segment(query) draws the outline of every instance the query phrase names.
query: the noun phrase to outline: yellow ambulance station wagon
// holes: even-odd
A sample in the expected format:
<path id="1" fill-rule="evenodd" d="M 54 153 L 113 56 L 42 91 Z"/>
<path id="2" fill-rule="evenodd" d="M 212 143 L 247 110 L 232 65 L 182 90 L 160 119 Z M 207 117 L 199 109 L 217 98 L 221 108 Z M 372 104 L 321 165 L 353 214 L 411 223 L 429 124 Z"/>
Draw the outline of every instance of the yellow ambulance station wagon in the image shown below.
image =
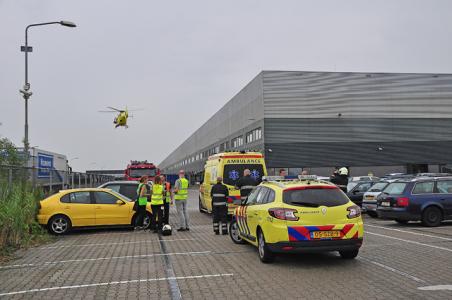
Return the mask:
<path id="1" fill-rule="evenodd" d="M 226 152 L 217 154 L 210 156 L 205 165 L 203 182 L 200 187 L 199 202 L 199 211 L 212 213 L 212 200 L 210 194 L 212 186 L 216 184 L 216 180 L 219 175 L 223 178 L 223 183 L 227 186 L 229 191 L 228 204 L 228 214 L 232 215 L 236 207 L 241 204 L 240 195 L 240 190 L 235 188 L 237 182 L 243 175 L 243 171 L 248 168 L 251 172 L 251 176 L 259 183 L 262 181 L 262 176 L 266 176 L 267 172 L 263 155 L 259 152 L 248 152 L 243 151 L 239 152 Z"/>
<path id="2" fill-rule="evenodd" d="M 246 201 L 236 208 L 229 228 L 230 236 L 233 242 L 239 244 L 245 241 L 257 247 L 259 256 L 262 262 L 271 262 L 277 253 L 325 252 L 338 251 L 342 258 L 352 259 L 357 256 L 363 241 L 363 224 L 360 208 L 356 205 L 335 185 L 329 182 L 319 180 L 314 176 L 307 176 L 296 179 L 284 179 L 284 177 L 274 176 L 274 178 L 264 178 L 263 182 L 251 192 Z"/>

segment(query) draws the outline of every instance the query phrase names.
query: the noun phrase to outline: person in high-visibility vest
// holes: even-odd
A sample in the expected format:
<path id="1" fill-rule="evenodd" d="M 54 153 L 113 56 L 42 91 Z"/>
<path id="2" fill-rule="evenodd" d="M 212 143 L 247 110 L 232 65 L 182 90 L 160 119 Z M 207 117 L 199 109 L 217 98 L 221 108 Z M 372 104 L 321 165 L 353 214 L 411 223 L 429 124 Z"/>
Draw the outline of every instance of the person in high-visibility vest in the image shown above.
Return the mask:
<path id="1" fill-rule="evenodd" d="M 180 169 L 179 174 L 179 179 L 175 181 L 174 196 L 177 211 L 179 216 L 179 227 L 176 231 L 182 231 L 189 230 L 189 221 L 187 208 L 188 190 L 189 183 L 185 176 L 185 171 Z"/>
<path id="2" fill-rule="evenodd" d="M 154 233 L 156 233 L 162 229 L 163 225 L 163 221 L 164 199 L 164 188 L 162 184 L 160 176 L 155 176 L 154 182 L 150 196 L 151 200 L 152 218 L 152 228 L 154 228 Z"/>
<path id="3" fill-rule="evenodd" d="M 137 197 L 136 201 L 138 202 L 135 221 L 135 229 L 143 229 L 144 227 L 144 219 L 146 215 L 146 208 L 148 197 L 147 189 L 148 187 L 148 178 L 147 176 L 143 176 L 140 178 L 140 182 L 137 191 Z"/>
<path id="4" fill-rule="evenodd" d="M 166 181 L 166 177 L 163 175 L 161 176 L 162 180 L 162 183 L 164 187 L 164 210 L 163 223 L 165 224 L 169 224 L 169 219 L 170 205 L 173 205 L 173 194 L 171 190 L 171 186 L 170 182 Z"/>

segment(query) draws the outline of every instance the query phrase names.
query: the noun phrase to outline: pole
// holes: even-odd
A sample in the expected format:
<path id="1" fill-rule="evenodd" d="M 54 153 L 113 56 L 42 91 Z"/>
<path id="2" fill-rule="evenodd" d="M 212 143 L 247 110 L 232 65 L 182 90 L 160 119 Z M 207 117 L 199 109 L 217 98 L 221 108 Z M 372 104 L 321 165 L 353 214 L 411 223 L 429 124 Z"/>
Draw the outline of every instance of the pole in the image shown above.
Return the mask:
<path id="1" fill-rule="evenodd" d="M 64 26 L 73 27 L 77 27 L 74 23 L 66 21 L 57 21 L 55 22 L 50 22 L 31 24 L 25 27 L 25 48 L 21 51 L 25 51 L 25 83 L 22 91 L 21 89 L 20 91 L 22 94 L 25 101 L 25 122 L 24 129 L 25 133 L 24 138 L 25 165 L 27 168 L 29 161 L 29 135 L 28 112 L 28 99 L 32 96 L 32 92 L 30 90 L 30 85 L 28 79 L 28 52 L 32 51 L 31 47 L 28 47 L 28 32 L 29 28 L 36 26 L 50 25 L 55 24 L 59 24 Z M 28 179 L 28 174 L 27 177 L 26 179 Z"/>

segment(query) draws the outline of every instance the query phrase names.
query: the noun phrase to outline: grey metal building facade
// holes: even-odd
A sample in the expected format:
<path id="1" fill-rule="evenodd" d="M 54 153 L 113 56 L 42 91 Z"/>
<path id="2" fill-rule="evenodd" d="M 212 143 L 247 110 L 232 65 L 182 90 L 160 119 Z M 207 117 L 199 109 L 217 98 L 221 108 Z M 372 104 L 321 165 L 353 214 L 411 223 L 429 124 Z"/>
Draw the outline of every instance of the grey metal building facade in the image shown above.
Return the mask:
<path id="1" fill-rule="evenodd" d="M 269 174 L 280 168 L 288 168 L 290 173 L 298 173 L 301 168 L 309 168 L 313 174 L 328 175 L 334 166 L 348 166 L 356 176 L 371 171 L 377 175 L 388 172 L 440 171 L 452 165 L 452 74 L 345 73 L 340 72 L 263 71 L 255 78 L 162 162 L 159 166 L 167 173 L 175 173 L 180 168 L 194 174 L 201 172 L 208 155 L 225 150 L 256 150 L 264 152 Z M 242 136 L 243 143 L 237 143 Z"/>

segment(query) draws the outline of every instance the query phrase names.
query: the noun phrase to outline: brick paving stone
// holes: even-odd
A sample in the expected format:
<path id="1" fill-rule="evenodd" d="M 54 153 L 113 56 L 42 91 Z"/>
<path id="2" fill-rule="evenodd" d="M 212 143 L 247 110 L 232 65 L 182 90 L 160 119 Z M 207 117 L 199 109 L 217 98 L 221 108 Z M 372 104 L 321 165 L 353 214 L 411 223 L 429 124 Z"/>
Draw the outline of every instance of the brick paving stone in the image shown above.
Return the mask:
<path id="1" fill-rule="evenodd" d="M 261 264 L 257 254 L 257 249 L 249 245 L 237 245 L 231 242 L 229 236 L 215 236 L 212 231 L 211 219 L 209 215 L 199 213 L 197 209 L 197 195 L 195 191 L 190 191 L 191 232 L 174 232 L 172 236 L 163 237 L 167 253 L 209 252 L 197 254 L 168 256 L 172 272 L 178 277 L 223 274 L 233 274 L 233 276 L 177 279 L 177 284 L 183 299 L 343 299 L 452 299 L 452 291 L 422 291 L 417 288 L 426 285 L 452 284 L 452 252 L 387 238 L 392 237 L 452 249 L 452 241 L 442 240 L 434 237 L 452 238 L 452 227 L 450 223 L 438 228 L 424 228 L 418 224 L 398 225 L 393 222 L 365 218 L 366 224 L 434 236 L 430 237 L 367 226 L 365 230 L 379 235 L 367 234 L 358 258 L 352 261 L 342 260 L 336 253 L 320 254 L 286 255 L 280 257 L 272 264 Z M 155 279 L 168 277 L 165 262 L 157 235 L 147 232 L 122 229 L 97 229 L 77 231 L 57 239 L 55 243 L 17 252 L 18 258 L 6 265 L 34 264 L 35 265 L 10 268 L 0 268 L 0 293 L 46 288 L 142 279 Z M 172 299 L 169 280 L 160 280 L 52 290 L 9 296 L 5 299 L 55 299 L 59 298 L 82 299 Z M 171 221 L 173 228 L 177 228 L 175 211 L 172 207 Z M 401 273 L 421 279 L 426 282 L 417 282 Z M 147 257 L 136 257 L 140 255 L 156 255 Z M 60 262 L 52 264 L 43 264 L 46 262 Z M 387 270 L 394 267 L 395 271 Z"/>

